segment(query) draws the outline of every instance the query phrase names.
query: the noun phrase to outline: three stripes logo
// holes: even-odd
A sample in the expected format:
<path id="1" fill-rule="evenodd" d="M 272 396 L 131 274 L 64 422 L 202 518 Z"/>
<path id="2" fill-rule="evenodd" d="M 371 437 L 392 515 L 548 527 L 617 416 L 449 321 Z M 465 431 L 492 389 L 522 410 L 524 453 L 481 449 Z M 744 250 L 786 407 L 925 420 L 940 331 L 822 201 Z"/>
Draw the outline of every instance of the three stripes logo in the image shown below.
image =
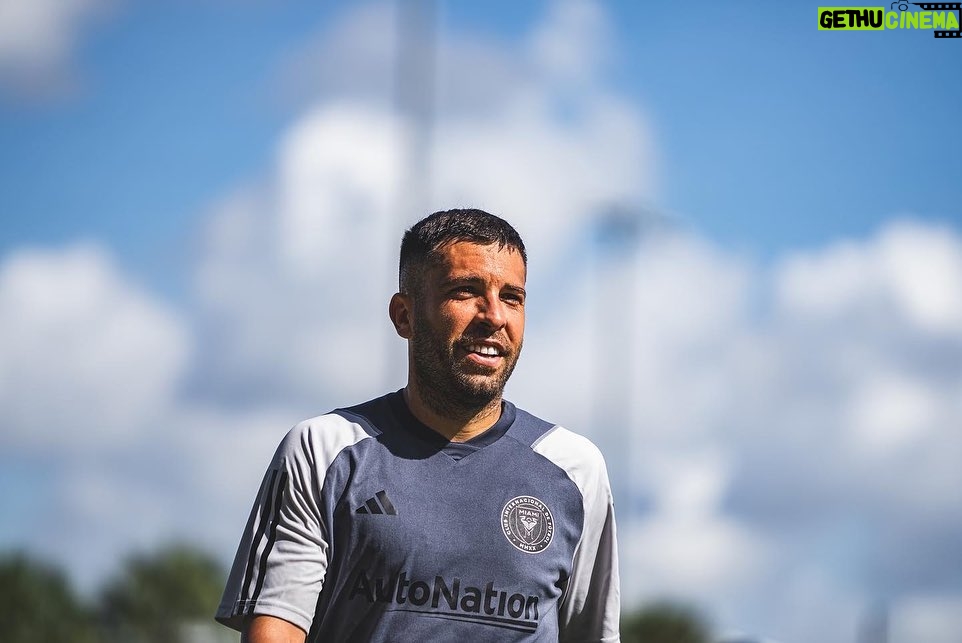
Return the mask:
<path id="1" fill-rule="evenodd" d="M 355 510 L 355 514 L 381 514 L 394 516 L 398 515 L 395 507 L 387 495 L 386 491 L 382 490 L 376 493 L 375 497 L 370 498 L 362 505 Z"/>
<path id="2" fill-rule="evenodd" d="M 236 614 L 252 614 L 264 584 L 268 566 L 268 559 L 275 543 L 280 512 L 288 482 L 289 476 L 286 470 L 273 469 L 264 479 L 259 494 L 260 502 L 255 507 L 250 518 L 250 527 L 253 528 L 252 539 L 245 568 L 243 585 L 235 609 Z"/>

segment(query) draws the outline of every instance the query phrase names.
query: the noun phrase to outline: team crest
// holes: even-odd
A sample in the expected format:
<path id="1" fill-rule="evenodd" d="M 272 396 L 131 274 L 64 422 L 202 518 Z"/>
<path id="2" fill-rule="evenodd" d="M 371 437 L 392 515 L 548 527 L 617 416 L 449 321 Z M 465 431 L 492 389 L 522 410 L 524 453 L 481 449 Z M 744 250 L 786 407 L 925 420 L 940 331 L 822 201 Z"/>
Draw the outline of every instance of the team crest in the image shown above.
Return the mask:
<path id="1" fill-rule="evenodd" d="M 553 518 L 549 509 L 542 501 L 531 496 L 518 496 L 509 501 L 504 507 L 501 518 L 503 532 L 509 542 L 516 548 L 527 553 L 539 553 L 548 547 L 552 540 L 554 531 Z"/>

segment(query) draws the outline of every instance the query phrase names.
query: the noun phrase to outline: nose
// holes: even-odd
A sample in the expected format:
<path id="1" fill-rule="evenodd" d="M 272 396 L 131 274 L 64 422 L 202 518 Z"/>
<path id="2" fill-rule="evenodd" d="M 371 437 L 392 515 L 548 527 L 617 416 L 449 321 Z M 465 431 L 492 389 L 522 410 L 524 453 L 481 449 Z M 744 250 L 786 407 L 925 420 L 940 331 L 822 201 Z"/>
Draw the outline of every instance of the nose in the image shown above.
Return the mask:
<path id="1" fill-rule="evenodd" d="M 506 325 L 507 315 L 505 305 L 498 293 L 488 293 L 485 297 L 481 298 L 477 314 L 477 319 L 493 330 L 499 330 Z"/>

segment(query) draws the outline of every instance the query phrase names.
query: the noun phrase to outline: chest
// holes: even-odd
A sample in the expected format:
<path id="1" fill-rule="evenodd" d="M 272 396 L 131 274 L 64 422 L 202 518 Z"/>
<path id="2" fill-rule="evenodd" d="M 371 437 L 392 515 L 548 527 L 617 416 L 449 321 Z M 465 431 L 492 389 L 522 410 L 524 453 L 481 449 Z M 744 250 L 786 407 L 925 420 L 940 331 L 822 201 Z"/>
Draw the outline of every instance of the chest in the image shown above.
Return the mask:
<path id="1" fill-rule="evenodd" d="M 363 570 L 374 589 L 380 577 L 387 586 L 401 573 L 412 582 L 457 584 L 472 587 L 503 587 L 511 593 L 547 596 L 559 593 L 569 574 L 572 559 L 583 525 L 582 500 L 577 488 L 559 467 L 528 449 L 507 443 L 491 445 L 457 461 L 439 451 L 424 457 L 399 457 L 381 444 L 352 454 L 341 465 L 345 473 L 332 507 L 333 545 L 333 567 Z M 350 573 L 339 573 L 345 583 L 351 584 Z"/>

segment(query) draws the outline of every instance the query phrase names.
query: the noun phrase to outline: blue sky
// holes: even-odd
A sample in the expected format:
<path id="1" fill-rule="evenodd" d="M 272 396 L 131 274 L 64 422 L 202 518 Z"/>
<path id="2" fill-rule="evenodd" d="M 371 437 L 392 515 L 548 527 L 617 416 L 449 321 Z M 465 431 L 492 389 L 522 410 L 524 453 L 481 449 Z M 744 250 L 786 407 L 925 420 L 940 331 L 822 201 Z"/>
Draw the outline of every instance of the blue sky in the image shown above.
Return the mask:
<path id="1" fill-rule="evenodd" d="M 841 235 L 866 236 L 888 217 L 901 213 L 958 224 L 962 161 L 953 146 L 953 123 L 962 105 L 962 91 L 954 80 L 954 44 L 920 32 L 833 33 L 815 30 L 815 7 L 807 3 L 698 3 L 610 4 L 614 53 L 604 71 L 612 86 L 644 108 L 656 131 L 661 186 L 655 201 L 713 238 L 768 256 L 786 248 L 817 244 Z M 244 3 L 233 7 L 214 2 L 194 6 L 116 5 L 80 35 L 71 62 L 78 88 L 49 100 L 24 98 L 8 88 L 0 119 L 3 227 L 0 248 L 9 249 L 23 243 L 55 244 L 90 236 L 105 239 L 143 278 L 166 290 L 178 291 L 182 276 L 171 272 L 169 257 L 179 255 L 195 231 L 196 217 L 214 195 L 265 170 L 275 141 L 293 108 L 278 96 L 276 76 L 287 54 L 343 9 L 342 3 Z M 543 12 L 543 3 L 474 6 L 446 2 L 440 9 L 441 30 L 471 30 L 507 41 L 524 32 Z"/>
<path id="2" fill-rule="evenodd" d="M 531 261 L 528 338 L 508 395 L 522 406 L 587 434 L 606 450 L 617 488 L 626 604 L 672 595 L 704 607 L 719 633 L 744 632 L 786 642 L 849 643 L 867 609 L 884 599 L 891 605 L 892 643 L 954 641 L 962 612 L 960 439 L 962 372 L 962 163 L 954 145 L 962 92 L 955 76 L 962 42 L 936 40 L 927 32 L 827 32 L 817 30 L 815 3 L 440 3 L 436 113 L 424 210 L 467 203 L 501 212 L 525 235 Z M 86 589 L 111 572 L 122 553 L 177 537 L 192 539 L 229 560 L 267 458 L 286 428 L 308 415 L 402 386 L 403 349 L 384 319 L 399 231 L 417 215 L 400 207 L 412 184 L 401 163 L 405 126 L 394 111 L 394 4 L 331 2 L 152 3 L 82 0 L 74 4 L 11 5 L 0 27 L 0 477 L 0 548 L 24 548 L 61 562 Z M 597 214 L 612 206 L 662 212 L 674 225 L 634 241 L 624 254 L 602 262 L 590 241 Z"/>

